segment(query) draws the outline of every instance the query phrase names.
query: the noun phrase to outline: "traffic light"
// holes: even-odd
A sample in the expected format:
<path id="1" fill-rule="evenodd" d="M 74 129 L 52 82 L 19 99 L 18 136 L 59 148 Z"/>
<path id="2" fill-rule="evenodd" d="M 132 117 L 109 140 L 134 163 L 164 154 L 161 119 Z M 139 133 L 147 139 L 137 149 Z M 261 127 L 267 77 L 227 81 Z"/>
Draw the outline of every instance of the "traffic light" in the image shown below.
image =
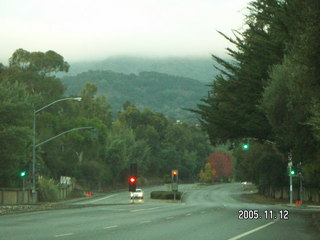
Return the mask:
<path id="1" fill-rule="evenodd" d="M 26 175 L 26 171 L 21 171 L 20 173 L 20 177 L 25 177 Z"/>
<path id="2" fill-rule="evenodd" d="M 249 148 L 249 144 L 243 144 L 242 147 L 243 150 L 248 150 Z"/>
<path id="3" fill-rule="evenodd" d="M 293 169 L 290 170 L 290 175 L 295 175 L 295 170 Z"/>
<path id="4" fill-rule="evenodd" d="M 135 176 L 131 176 L 130 178 L 129 176 L 129 191 L 131 192 L 135 192 L 136 190 L 136 182 L 137 180 Z"/>
<path id="5" fill-rule="evenodd" d="M 172 170 L 172 182 L 177 182 L 178 180 L 178 170 Z"/>
<path id="6" fill-rule="evenodd" d="M 137 163 L 131 163 L 130 165 L 130 169 L 129 186 L 129 191 L 131 192 L 135 192 L 136 190 L 137 174 Z"/>

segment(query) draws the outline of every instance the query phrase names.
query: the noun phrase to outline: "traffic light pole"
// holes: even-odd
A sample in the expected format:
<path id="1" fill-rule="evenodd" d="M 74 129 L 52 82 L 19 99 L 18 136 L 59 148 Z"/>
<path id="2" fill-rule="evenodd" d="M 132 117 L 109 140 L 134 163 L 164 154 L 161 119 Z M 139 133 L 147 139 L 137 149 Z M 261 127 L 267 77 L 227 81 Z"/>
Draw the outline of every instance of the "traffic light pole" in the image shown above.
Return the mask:
<path id="1" fill-rule="evenodd" d="M 289 177 L 290 179 L 290 204 L 294 203 L 293 202 L 293 191 L 292 180 L 292 176 L 291 173 Z"/>
<path id="2" fill-rule="evenodd" d="M 175 203 L 176 200 L 176 196 L 178 189 L 178 172 L 179 174 L 178 170 L 173 170 L 171 171 L 172 177 L 172 188 L 174 200 Z"/>
<path id="3" fill-rule="evenodd" d="M 290 152 L 288 154 L 288 161 L 289 173 L 290 189 L 290 204 L 294 203 L 293 202 L 293 191 L 292 180 L 292 176 L 291 172 L 292 168 L 292 156 Z"/>
<path id="4" fill-rule="evenodd" d="M 22 182 L 23 186 L 22 187 L 22 195 L 23 193 L 22 200 L 23 204 L 25 204 L 25 179 L 23 176 Z"/>

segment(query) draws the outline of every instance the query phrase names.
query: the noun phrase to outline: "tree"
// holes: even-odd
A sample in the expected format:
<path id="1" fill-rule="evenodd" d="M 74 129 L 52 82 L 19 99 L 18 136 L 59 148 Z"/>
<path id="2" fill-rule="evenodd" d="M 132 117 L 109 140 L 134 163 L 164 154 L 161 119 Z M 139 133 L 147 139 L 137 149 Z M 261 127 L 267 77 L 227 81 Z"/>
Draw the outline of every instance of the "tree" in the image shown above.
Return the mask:
<path id="1" fill-rule="evenodd" d="M 214 178 L 217 179 L 226 180 L 232 177 L 233 166 L 232 165 L 231 156 L 227 154 L 222 153 L 215 151 L 209 156 L 208 161 L 209 162 L 213 170 L 214 168 L 216 172 Z"/>
<path id="2" fill-rule="evenodd" d="M 306 173 L 310 173 L 305 184 L 313 185 L 319 179 L 318 174 L 313 174 L 320 171 L 318 162 L 320 158 L 319 150 L 319 143 L 317 140 L 317 114 L 319 102 L 320 79 L 319 74 L 319 57 L 320 51 L 319 40 L 320 28 L 318 23 L 320 20 L 320 7 L 319 2 L 307 0 L 307 1 L 296 0 L 292 1 L 286 1 L 286 24 L 288 28 L 288 32 L 291 37 L 290 41 L 286 42 L 288 52 L 281 63 L 274 66 L 270 72 L 270 79 L 264 93 L 262 105 L 275 134 L 275 138 L 278 148 L 283 152 L 291 151 L 294 165 L 300 162 L 305 166 Z"/>
<path id="3" fill-rule="evenodd" d="M 31 138 L 31 131 L 30 127 L 32 119 L 32 97 L 27 94 L 25 86 L 19 83 L 15 83 L 13 84 L 7 81 L 2 82 L 0 80 L 0 147 L 0 187 L 18 187 L 18 175 L 21 170 L 29 170 L 28 160 L 31 159 L 29 153 Z"/>
<path id="4" fill-rule="evenodd" d="M 210 163 L 206 163 L 204 168 L 205 169 L 200 171 L 200 182 L 209 183 L 212 181 L 216 173 L 216 172 L 212 167 Z"/>
<path id="5" fill-rule="evenodd" d="M 309 153 L 316 152 L 315 140 L 312 135 L 312 127 L 307 123 L 310 116 L 310 112 L 308 106 L 311 101 L 310 96 L 312 96 L 310 91 L 306 87 L 308 76 L 308 70 L 306 67 L 299 64 L 295 64 L 291 59 L 285 58 L 283 64 L 274 66 L 270 76 L 271 77 L 269 86 L 265 89 L 263 101 L 263 108 L 273 129 L 278 149 L 285 153 L 291 151 L 294 157 L 297 162 L 302 161 L 310 157 Z"/>
<path id="6" fill-rule="evenodd" d="M 249 8 L 251 14 L 248 17 L 247 21 L 248 27 L 243 33 L 235 32 L 235 39 L 230 38 L 222 34 L 226 38 L 237 47 L 237 51 L 229 49 L 227 51 L 234 61 L 227 61 L 213 55 L 213 59 L 222 66 L 221 73 L 212 84 L 212 90 L 207 99 L 204 100 L 205 105 L 199 105 L 204 127 L 208 131 L 210 138 L 213 143 L 224 143 L 228 140 L 234 140 L 248 137 L 262 139 L 269 139 L 273 137 L 269 123 L 259 105 L 268 75 L 269 68 L 274 64 L 280 62 L 284 51 L 284 45 L 281 40 L 284 36 L 280 36 L 276 33 L 282 32 L 283 26 L 277 22 L 278 14 L 282 6 L 276 0 L 270 1 L 261 0 L 252 2 Z"/>
<path id="7" fill-rule="evenodd" d="M 235 148 L 234 153 L 235 158 L 237 158 L 237 162 L 235 167 L 236 171 L 236 179 L 240 181 L 249 181 L 255 184 L 259 189 L 262 193 L 271 186 L 271 187 L 276 188 L 280 188 L 288 185 L 287 168 L 287 164 L 286 159 L 275 147 L 275 145 L 266 143 L 251 143 L 250 150 L 244 151 L 241 147 Z"/>
<path id="8" fill-rule="evenodd" d="M 226 49 L 232 60 L 225 60 L 213 55 L 213 59 L 219 65 L 220 75 L 216 77 L 206 98 L 202 99 L 202 102 L 194 112 L 198 113 L 203 129 L 208 133 L 211 143 L 215 145 L 231 141 L 235 146 L 245 139 L 250 139 L 255 142 L 263 145 L 263 152 L 259 158 L 260 166 L 283 169 L 283 165 L 287 160 L 288 152 L 292 152 L 294 164 L 301 161 L 311 170 L 313 165 L 318 170 L 317 163 L 320 156 L 318 149 L 319 144 L 316 137 L 317 107 L 319 102 L 319 68 L 319 36 L 320 30 L 319 23 L 320 7 L 318 1 L 287 0 L 283 1 L 275 0 L 256 0 L 249 4 L 249 14 L 246 20 L 246 29 L 242 32 L 235 32 L 233 38 L 222 35 L 235 45 L 236 50 Z M 249 171 L 257 184 L 274 184 L 273 180 L 265 176 L 263 171 Z M 274 178 L 283 182 L 282 173 L 274 169 Z M 275 154 L 267 144 L 273 142 L 279 152 Z M 280 162 L 270 164 L 270 157 L 274 154 Z M 239 155 L 238 163 L 240 167 L 247 160 Z M 249 163 L 254 166 L 258 158 Z"/>
<path id="9" fill-rule="evenodd" d="M 9 67 L 19 71 L 35 71 L 41 75 L 45 75 L 54 72 L 67 72 L 70 67 L 68 63 L 64 61 L 63 57 L 51 50 L 44 53 L 42 52 L 29 52 L 23 49 L 19 49 L 14 52 L 12 56 L 9 60 Z"/>

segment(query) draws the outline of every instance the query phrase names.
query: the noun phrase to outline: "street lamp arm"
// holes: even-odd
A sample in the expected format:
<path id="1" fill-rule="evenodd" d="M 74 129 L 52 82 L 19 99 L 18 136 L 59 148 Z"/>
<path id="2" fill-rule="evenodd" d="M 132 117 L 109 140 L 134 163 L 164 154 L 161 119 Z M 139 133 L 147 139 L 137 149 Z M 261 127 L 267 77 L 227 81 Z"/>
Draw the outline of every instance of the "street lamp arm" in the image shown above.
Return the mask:
<path id="1" fill-rule="evenodd" d="M 60 134 L 41 143 L 36 145 L 35 142 L 36 142 L 35 138 L 36 132 L 36 113 L 37 113 L 56 103 L 67 100 L 71 100 L 80 101 L 83 99 L 80 97 L 67 97 L 69 98 L 65 98 L 59 99 L 51 103 L 50 103 L 43 107 L 37 110 L 34 110 L 33 113 L 33 125 L 32 144 L 32 202 L 35 203 L 36 203 L 36 188 L 35 169 L 35 161 L 36 163 L 35 155 L 35 151 L 36 147 L 41 145 L 54 139 L 68 132 L 69 131 Z"/>
<path id="2" fill-rule="evenodd" d="M 42 142 L 38 144 L 35 145 L 35 149 L 36 148 L 46 143 L 59 137 L 67 133 L 80 130 L 91 129 L 95 129 L 95 127 L 81 127 L 79 128 L 74 128 L 61 133 Z"/>
<path id="3" fill-rule="evenodd" d="M 68 97 L 70 98 L 65 98 L 57 100 L 49 104 L 48 104 L 43 107 L 39 109 L 34 111 L 35 114 L 52 105 L 58 102 L 69 100 L 73 100 L 80 101 L 83 99 L 80 97 Z"/>

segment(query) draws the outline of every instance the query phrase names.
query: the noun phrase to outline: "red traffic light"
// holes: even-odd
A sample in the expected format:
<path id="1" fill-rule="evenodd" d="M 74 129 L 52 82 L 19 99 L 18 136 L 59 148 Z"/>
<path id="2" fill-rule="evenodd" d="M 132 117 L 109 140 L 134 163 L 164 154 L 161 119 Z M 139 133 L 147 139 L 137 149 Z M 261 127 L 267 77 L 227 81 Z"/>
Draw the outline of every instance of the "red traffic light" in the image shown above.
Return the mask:
<path id="1" fill-rule="evenodd" d="M 172 172 L 172 176 L 173 174 L 174 176 L 178 175 L 178 171 L 177 170 L 173 170 Z"/>
<path id="2" fill-rule="evenodd" d="M 129 180 L 129 182 L 133 184 L 134 183 L 136 182 L 136 178 L 134 177 L 130 177 Z"/>

